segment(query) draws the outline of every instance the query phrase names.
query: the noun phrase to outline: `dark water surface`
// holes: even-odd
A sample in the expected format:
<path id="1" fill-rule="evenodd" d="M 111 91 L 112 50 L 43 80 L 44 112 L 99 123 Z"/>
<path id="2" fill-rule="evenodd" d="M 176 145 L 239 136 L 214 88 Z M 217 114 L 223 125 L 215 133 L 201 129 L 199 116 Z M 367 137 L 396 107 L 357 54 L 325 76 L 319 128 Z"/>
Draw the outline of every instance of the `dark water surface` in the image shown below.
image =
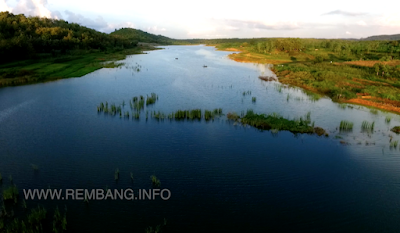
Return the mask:
<path id="1" fill-rule="evenodd" d="M 389 128 L 400 124 L 398 115 L 380 112 L 372 114 L 369 109 L 356 107 L 343 109 L 326 97 L 314 102 L 299 89 L 279 89 L 279 83 L 258 80 L 260 74 L 271 74 L 266 65 L 243 64 L 228 60 L 226 52 L 215 51 L 214 47 L 196 46 L 167 46 L 164 50 L 152 51 L 148 54 L 129 56 L 121 68 L 99 70 L 83 77 L 27 86 L 0 88 L 0 172 L 3 178 L 2 190 L 9 185 L 9 174 L 20 191 L 20 203 L 23 198 L 22 189 L 106 189 L 151 189 L 150 175 L 156 175 L 161 181 L 161 187 L 171 191 L 171 198 L 166 201 L 160 200 L 132 201 L 122 200 L 90 201 L 87 206 L 83 201 L 49 200 L 28 200 L 27 205 L 31 208 L 40 204 L 48 208 L 50 217 L 55 206 L 67 207 L 68 231 L 73 232 L 145 232 L 146 227 L 161 224 L 167 219 L 167 232 L 400 232 L 400 148 L 389 149 L 389 135 L 393 135 L 393 141 L 400 139 L 389 132 Z M 141 119 L 137 121 L 97 113 L 96 107 L 101 102 L 120 104 L 126 102 L 125 110 L 129 110 L 129 100 L 134 96 L 152 94 L 157 93 L 160 99 L 146 110 L 169 112 L 181 109 L 207 109 L 222 108 L 224 113 L 244 111 L 250 109 L 260 113 L 277 113 L 290 118 L 303 116 L 309 111 L 315 124 L 328 130 L 330 138 L 281 132 L 277 135 L 234 124 L 222 117 L 211 122 L 163 121 Z M 353 133 L 341 133 L 336 130 L 341 120 L 354 121 Z M 370 135 L 361 132 L 362 120 L 375 121 L 375 132 Z M 120 169 L 120 179 L 115 183 L 114 170 Z M 389 125 L 385 123 L 385 116 L 393 117 Z M 35 164 L 40 168 L 35 173 L 30 164 Z M 251 91 L 251 95 L 242 96 L 246 91 Z M 252 103 L 251 97 L 257 97 L 256 103 Z M 134 178 L 133 183 L 129 175 L 132 171 Z M 351 144 L 342 145 L 341 140 Z M 336 134 L 344 139 L 335 139 Z"/>

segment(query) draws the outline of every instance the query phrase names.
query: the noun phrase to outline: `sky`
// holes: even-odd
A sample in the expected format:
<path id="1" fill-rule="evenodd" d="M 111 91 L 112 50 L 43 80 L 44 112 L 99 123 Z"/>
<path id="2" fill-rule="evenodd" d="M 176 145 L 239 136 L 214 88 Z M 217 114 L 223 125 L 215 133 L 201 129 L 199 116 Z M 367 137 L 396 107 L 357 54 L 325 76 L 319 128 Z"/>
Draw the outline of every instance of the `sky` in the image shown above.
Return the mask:
<path id="1" fill-rule="evenodd" d="M 393 0 L 367 1 L 356 1 L 346 0 L 324 1 L 305 0 L 299 1 L 282 0 L 278 1 L 258 0 L 232 1 L 204 0 L 200 1 L 164 0 L 143 1 L 121 0 L 106 1 L 84 0 L 0 0 L 0 11 L 9 11 L 15 14 L 24 14 L 28 16 L 36 16 L 62 19 L 104 32 L 108 33 L 117 29 L 130 27 L 177 39 L 204 38 L 243 38 L 276 37 L 325 38 L 363 38 L 374 35 L 393 34 L 400 34 L 400 16 L 399 12 L 400 4 Z"/>

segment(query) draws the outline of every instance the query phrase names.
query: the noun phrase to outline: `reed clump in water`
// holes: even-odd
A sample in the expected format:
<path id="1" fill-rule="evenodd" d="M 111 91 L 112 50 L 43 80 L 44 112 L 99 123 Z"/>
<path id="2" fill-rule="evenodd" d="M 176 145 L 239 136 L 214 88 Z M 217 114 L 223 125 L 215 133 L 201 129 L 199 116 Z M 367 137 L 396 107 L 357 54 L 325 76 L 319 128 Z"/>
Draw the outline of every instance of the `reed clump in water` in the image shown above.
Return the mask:
<path id="1" fill-rule="evenodd" d="M 146 101 L 146 106 L 149 105 L 153 104 L 158 100 L 158 96 L 154 93 L 150 93 L 152 94 L 149 96 L 147 96 Z"/>
<path id="2" fill-rule="evenodd" d="M 391 119 L 391 117 L 390 116 L 386 116 L 385 119 L 385 123 L 388 123 L 386 124 L 390 123 Z"/>
<path id="3" fill-rule="evenodd" d="M 241 118 L 242 124 L 246 124 L 257 128 L 263 130 L 268 130 L 272 129 L 281 130 L 285 130 L 289 131 L 293 133 L 310 133 L 310 134 L 314 133 L 314 124 L 310 118 L 310 113 L 307 114 L 304 119 L 301 117 L 298 119 L 294 119 L 292 120 L 286 119 L 279 115 L 275 113 L 267 115 L 263 114 L 255 114 L 252 110 L 248 110 L 245 116 Z"/>
<path id="4" fill-rule="evenodd" d="M 315 127 L 314 129 L 314 133 L 315 133 L 319 136 L 325 135 L 327 137 L 329 136 L 323 128 L 319 127 Z"/>
<path id="5" fill-rule="evenodd" d="M 18 189 L 17 189 L 16 185 L 11 185 L 11 186 L 3 190 L 3 199 L 5 202 L 8 201 L 14 201 L 14 203 L 17 203 L 17 199 L 19 195 Z"/>
<path id="6" fill-rule="evenodd" d="M 397 134 L 399 134 L 400 132 L 400 126 L 396 126 L 392 128 L 391 131 Z"/>
<path id="7" fill-rule="evenodd" d="M 242 94 L 243 96 L 250 95 L 251 95 L 251 91 L 246 91 L 248 92 L 243 92 Z"/>
<path id="8" fill-rule="evenodd" d="M 398 144 L 398 140 L 394 141 L 393 140 L 390 144 L 390 148 L 397 148 Z"/>
<path id="9" fill-rule="evenodd" d="M 192 110 L 179 110 L 172 114 L 174 119 L 179 120 L 189 119 L 190 120 L 201 120 L 202 116 L 202 112 L 201 109 L 194 109 Z"/>
<path id="10" fill-rule="evenodd" d="M 338 104 L 338 107 L 342 109 L 346 109 L 347 105 L 343 103 L 339 103 L 341 104 Z"/>
<path id="11" fill-rule="evenodd" d="M 63 216 L 61 214 L 57 206 L 53 216 L 53 232 L 60 233 L 66 231 L 67 223 L 66 214 L 66 210 Z M 85 200 L 87 200 L 86 197 Z"/>
<path id="12" fill-rule="evenodd" d="M 340 131 L 351 131 L 353 128 L 353 123 L 349 121 L 342 120 L 340 123 L 340 128 L 339 126 Z"/>
<path id="13" fill-rule="evenodd" d="M 213 111 L 207 110 L 206 111 L 205 109 L 204 118 L 206 121 L 213 120 L 214 120 L 214 116 L 212 112 Z"/>
<path id="14" fill-rule="evenodd" d="M 160 187 L 161 183 L 159 179 L 154 175 L 153 174 L 150 178 L 153 186 L 158 187 Z"/>
<path id="15" fill-rule="evenodd" d="M 375 115 L 379 114 L 378 113 L 378 110 L 374 109 L 371 109 L 370 112 Z"/>
<path id="16" fill-rule="evenodd" d="M 119 169 L 117 168 L 114 174 L 114 177 L 116 181 L 119 180 Z"/>
<path id="17" fill-rule="evenodd" d="M 371 123 L 367 121 L 363 121 L 362 124 L 361 129 L 363 130 L 361 131 L 369 132 L 373 132 L 374 128 L 374 124 L 376 123 L 373 122 Z"/>
<path id="18" fill-rule="evenodd" d="M 252 102 L 255 103 L 256 101 L 256 97 L 252 97 Z"/>
<path id="19" fill-rule="evenodd" d="M 132 112 L 132 119 L 137 119 L 137 121 L 140 117 L 140 112 L 138 111 L 134 112 Z"/>
<path id="20" fill-rule="evenodd" d="M 235 112 L 231 113 L 227 113 L 227 115 L 226 115 L 228 120 L 232 120 L 236 121 L 240 119 L 240 118 L 237 113 L 233 113 Z"/>

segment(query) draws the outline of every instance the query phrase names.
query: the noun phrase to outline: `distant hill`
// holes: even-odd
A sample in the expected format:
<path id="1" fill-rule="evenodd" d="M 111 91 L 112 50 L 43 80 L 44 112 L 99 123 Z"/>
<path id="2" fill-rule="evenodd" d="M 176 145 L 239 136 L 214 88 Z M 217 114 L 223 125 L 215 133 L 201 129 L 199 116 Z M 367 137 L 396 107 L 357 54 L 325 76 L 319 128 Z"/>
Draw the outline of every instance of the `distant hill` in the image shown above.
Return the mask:
<path id="1" fill-rule="evenodd" d="M 361 40 L 365 40 L 369 41 L 376 40 L 400 40 L 400 34 L 395 34 L 393 35 L 380 35 L 372 36 L 365 38 L 359 39 Z"/>
<path id="2" fill-rule="evenodd" d="M 138 29 L 128 28 L 122 28 L 120 29 L 115 31 L 109 34 L 126 39 L 127 39 L 133 42 L 137 42 L 156 43 L 161 45 L 176 44 L 176 40 L 161 35 L 157 35 L 146 32 Z"/>

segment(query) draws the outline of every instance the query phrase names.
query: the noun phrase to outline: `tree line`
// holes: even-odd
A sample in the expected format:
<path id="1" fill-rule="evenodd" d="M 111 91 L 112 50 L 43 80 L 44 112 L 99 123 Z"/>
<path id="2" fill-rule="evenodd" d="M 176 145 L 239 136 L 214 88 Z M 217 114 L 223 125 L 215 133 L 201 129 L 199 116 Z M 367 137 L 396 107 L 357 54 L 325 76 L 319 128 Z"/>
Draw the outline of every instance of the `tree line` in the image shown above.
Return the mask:
<path id="1" fill-rule="evenodd" d="M 75 23 L 69 23 L 68 21 L 36 17 L 27 17 L 22 14 L 16 15 L 9 12 L 0 12 L 0 61 L 6 61 L 40 57 L 42 55 L 53 55 L 64 54 L 72 50 L 99 50 L 103 51 L 108 49 L 123 48 L 129 48 L 137 45 L 129 40 L 120 36 L 103 33 L 97 31 L 80 25 Z"/>

